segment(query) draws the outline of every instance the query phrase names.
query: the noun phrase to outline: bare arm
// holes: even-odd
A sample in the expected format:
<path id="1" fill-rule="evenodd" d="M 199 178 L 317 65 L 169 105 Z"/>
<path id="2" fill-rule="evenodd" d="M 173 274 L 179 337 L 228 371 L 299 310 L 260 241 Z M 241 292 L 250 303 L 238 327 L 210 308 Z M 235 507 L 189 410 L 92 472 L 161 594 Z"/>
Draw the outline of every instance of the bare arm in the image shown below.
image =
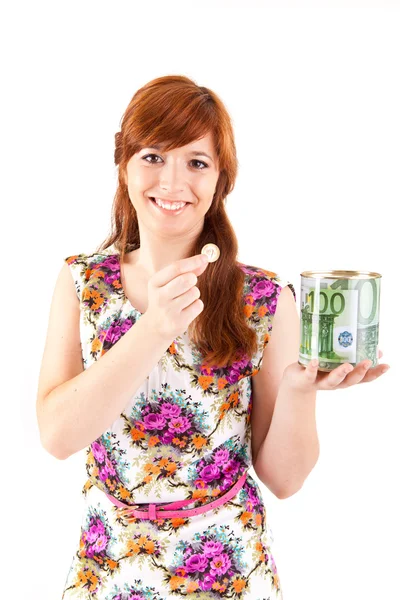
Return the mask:
<path id="1" fill-rule="evenodd" d="M 86 370 L 52 390 L 41 403 L 38 413 L 41 429 L 47 433 L 42 443 L 50 453 L 60 459 L 64 459 L 89 445 L 102 434 L 123 411 L 129 400 L 139 388 L 167 349 L 168 344 L 150 328 L 145 313 L 108 352 Z"/>
<path id="2" fill-rule="evenodd" d="M 277 497 L 282 499 L 294 494 L 301 488 L 305 480 L 317 462 L 319 454 L 319 444 L 316 425 L 316 393 L 306 394 L 297 394 L 287 388 L 282 380 L 286 368 L 292 363 L 297 363 L 300 341 L 300 322 L 295 301 L 290 288 L 284 287 L 280 294 L 275 313 L 271 338 L 265 349 L 262 367 L 253 380 L 253 399 L 254 403 L 252 419 L 253 466 L 259 478 Z"/>
<path id="3" fill-rule="evenodd" d="M 306 479 L 317 463 L 319 455 L 319 443 L 316 424 L 316 393 L 304 394 L 296 394 L 285 387 L 284 382 L 280 386 L 268 434 L 261 445 L 257 457 L 257 461 L 254 467 L 258 476 L 269 487 L 273 481 L 274 487 L 281 491 L 276 495 L 282 499 L 292 495 L 300 489 Z"/>
<path id="4" fill-rule="evenodd" d="M 37 400 L 37 415 L 42 445 L 57 458 L 64 459 L 89 445 L 111 426 L 121 413 L 175 338 L 187 329 L 190 322 L 200 313 L 204 306 L 199 298 L 200 292 L 196 286 L 197 276 L 206 269 L 207 258 L 202 255 L 176 261 L 153 275 L 149 282 L 149 307 L 133 326 L 96 362 L 83 371 L 79 330 L 80 305 L 68 267 L 64 265 L 57 282 L 51 307 L 48 331 L 39 380 Z"/>

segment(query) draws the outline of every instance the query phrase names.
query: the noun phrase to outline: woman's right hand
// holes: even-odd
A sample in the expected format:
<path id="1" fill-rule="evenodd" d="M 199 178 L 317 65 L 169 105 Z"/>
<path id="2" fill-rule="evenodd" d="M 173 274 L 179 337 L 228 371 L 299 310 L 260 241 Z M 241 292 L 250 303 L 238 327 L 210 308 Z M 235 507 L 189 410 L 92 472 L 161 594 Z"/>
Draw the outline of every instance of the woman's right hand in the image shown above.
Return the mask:
<path id="1" fill-rule="evenodd" d="M 207 256 L 201 254 L 175 261 L 154 274 L 148 281 L 148 307 L 145 314 L 152 330 L 168 342 L 172 341 L 187 330 L 189 325 L 203 310 L 204 304 L 199 298 L 201 293 L 196 285 L 198 276 L 204 272 L 208 264 Z"/>

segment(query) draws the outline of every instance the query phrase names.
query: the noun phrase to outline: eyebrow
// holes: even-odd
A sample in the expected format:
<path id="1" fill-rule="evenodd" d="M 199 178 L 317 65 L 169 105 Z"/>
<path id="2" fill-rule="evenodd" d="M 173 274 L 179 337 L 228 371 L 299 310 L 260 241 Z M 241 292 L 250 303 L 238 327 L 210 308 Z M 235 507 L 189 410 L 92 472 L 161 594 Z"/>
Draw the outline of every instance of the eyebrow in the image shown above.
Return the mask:
<path id="1" fill-rule="evenodd" d="M 209 158 L 212 162 L 214 162 L 213 158 L 205 152 L 201 151 L 192 151 L 188 153 L 195 156 L 205 156 Z M 162 150 L 161 146 L 157 145 L 153 146 L 149 146 L 147 147 L 151 149 Z"/>

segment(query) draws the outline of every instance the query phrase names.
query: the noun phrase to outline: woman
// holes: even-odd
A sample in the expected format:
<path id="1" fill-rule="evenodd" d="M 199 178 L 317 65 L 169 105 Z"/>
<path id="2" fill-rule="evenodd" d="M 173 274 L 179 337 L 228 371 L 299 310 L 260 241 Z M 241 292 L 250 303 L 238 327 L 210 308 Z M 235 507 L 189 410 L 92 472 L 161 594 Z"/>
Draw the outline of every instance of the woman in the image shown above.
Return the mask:
<path id="1" fill-rule="evenodd" d="M 68 256 L 57 280 L 40 376 L 37 409 L 42 444 L 53 456 L 63 459 L 87 446 L 87 480 L 83 489 L 85 504 L 79 537 L 62 598 L 139 599 L 196 597 L 202 592 L 204 598 L 283 598 L 271 547 L 272 537 L 259 485 L 247 472 L 252 465 L 261 481 L 280 499 L 297 492 L 318 459 L 318 441 L 315 429 L 315 402 L 317 389 L 331 389 L 378 377 L 383 366 L 366 371 L 360 363 L 350 376 L 351 365 L 344 365 L 327 375 L 311 364 L 305 369 L 298 364 L 299 327 L 294 288 L 275 273 L 237 262 L 238 242 L 225 210 L 225 199 L 234 187 L 238 167 L 231 120 L 221 100 L 211 91 L 182 76 L 165 76 L 150 82 L 134 95 L 123 117 L 120 131 L 116 135 L 115 159 L 119 180 L 113 208 L 113 232 L 94 253 Z M 209 243 L 216 254 L 211 263 L 202 251 Z M 303 451 L 297 467 L 288 457 Z M 299 442 L 302 430 L 307 431 L 307 444 Z M 288 411 L 297 437 L 288 429 Z M 270 428 L 276 401 L 279 405 Z"/>

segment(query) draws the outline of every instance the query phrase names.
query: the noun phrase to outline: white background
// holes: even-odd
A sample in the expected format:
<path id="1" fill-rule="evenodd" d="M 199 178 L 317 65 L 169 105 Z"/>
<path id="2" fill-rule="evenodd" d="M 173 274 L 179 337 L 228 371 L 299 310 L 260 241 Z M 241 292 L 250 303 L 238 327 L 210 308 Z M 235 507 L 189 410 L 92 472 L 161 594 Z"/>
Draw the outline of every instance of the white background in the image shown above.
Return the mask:
<path id="1" fill-rule="evenodd" d="M 79 536 L 82 505 L 80 491 L 85 479 L 85 451 L 59 462 L 40 446 L 35 408 L 37 384 L 51 298 L 57 276 L 66 256 L 92 250 L 107 236 L 117 173 L 113 163 L 114 133 L 119 130 L 120 119 L 134 92 L 151 79 L 168 74 L 184 74 L 217 92 L 233 118 L 240 168 L 235 190 L 226 204 L 240 243 L 240 261 L 274 271 L 293 283 L 300 297 L 300 272 L 313 269 L 373 270 L 382 274 L 380 347 L 391 370 L 377 381 L 317 395 L 317 423 L 321 449 L 319 461 L 298 494 L 281 501 L 262 485 L 274 537 L 275 555 L 285 600 L 370 600 L 399 598 L 399 415 L 398 368 L 399 308 L 399 224 L 400 104 L 400 7 L 396 2 L 279 2 L 233 2 L 152 2 L 13 2 L 1 18 L 2 81 L 1 112 L 3 245 L 1 310 L 3 339 L 2 450 L 3 465 L 2 586 L 12 592 L 10 597 L 43 600 L 59 599 Z"/>

